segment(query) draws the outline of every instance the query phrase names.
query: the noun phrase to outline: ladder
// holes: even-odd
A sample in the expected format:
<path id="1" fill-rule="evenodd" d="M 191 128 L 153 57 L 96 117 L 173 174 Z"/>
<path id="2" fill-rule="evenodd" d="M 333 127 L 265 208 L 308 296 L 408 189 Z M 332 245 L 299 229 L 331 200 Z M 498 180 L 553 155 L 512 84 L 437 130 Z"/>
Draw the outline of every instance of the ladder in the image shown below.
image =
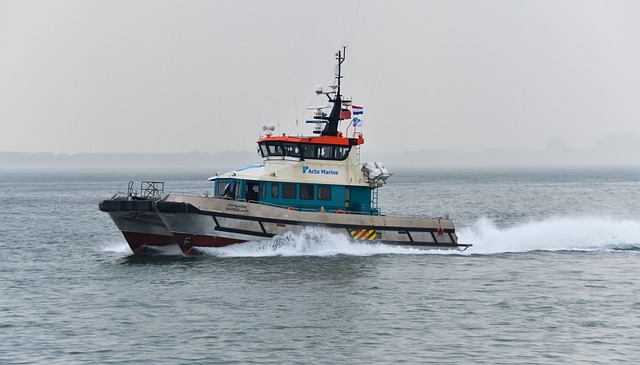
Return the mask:
<path id="1" fill-rule="evenodd" d="M 378 209 L 378 202 L 379 194 L 377 186 L 372 189 L 371 209 L 372 211 Z"/>

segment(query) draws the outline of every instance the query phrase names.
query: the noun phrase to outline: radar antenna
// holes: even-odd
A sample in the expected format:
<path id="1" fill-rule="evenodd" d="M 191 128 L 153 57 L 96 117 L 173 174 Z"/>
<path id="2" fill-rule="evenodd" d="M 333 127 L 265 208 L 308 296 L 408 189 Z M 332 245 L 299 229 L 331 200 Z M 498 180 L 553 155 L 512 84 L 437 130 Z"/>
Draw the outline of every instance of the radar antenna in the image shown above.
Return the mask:
<path id="1" fill-rule="evenodd" d="M 327 122 L 320 135 L 333 136 L 338 136 L 338 124 L 340 120 L 340 116 L 342 107 L 341 84 L 341 66 L 346 57 L 346 46 L 343 46 L 343 49 L 336 52 L 337 68 L 335 75 L 336 79 L 336 92 L 333 100 L 329 94 L 326 94 L 329 100 L 333 105 L 331 112 L 327 119 Z"/>

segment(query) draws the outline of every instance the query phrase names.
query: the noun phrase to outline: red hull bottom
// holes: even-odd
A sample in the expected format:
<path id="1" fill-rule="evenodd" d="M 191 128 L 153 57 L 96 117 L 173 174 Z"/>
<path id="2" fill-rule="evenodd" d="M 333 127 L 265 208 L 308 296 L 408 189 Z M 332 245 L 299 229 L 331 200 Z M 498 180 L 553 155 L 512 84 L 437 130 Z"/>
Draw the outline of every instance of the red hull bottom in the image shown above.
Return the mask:
<path id="1" fill-rule="evenodd" d="M 212 236 L 200 235 L 178 234 L 174 234 L 180 248 L 185 255 L 197 255 L 202 253 L 197 251 L 197 247 L 212 248 L 228 246 L 234 244 L 245 242 L 244 240 L 233 239 L 229 238 Z"/>
<path id="2" fill-rule="evenodd" d="M 153 247 L 162 247 L 174 245 L 178 243 L 174 236 L 170 236 L 151 234 L 136 232 L 122 232 L 122 233 L 134 255 L 156 254 L 158 251 L 153 249 Z"/>

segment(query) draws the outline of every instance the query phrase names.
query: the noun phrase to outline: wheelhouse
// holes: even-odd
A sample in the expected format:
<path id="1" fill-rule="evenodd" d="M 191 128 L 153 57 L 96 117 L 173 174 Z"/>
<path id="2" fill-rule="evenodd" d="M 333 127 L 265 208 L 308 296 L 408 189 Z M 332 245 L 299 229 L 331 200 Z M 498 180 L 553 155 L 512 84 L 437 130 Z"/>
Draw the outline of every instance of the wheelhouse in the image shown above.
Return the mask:
<path id="1" fill-rule="evenodd" d="M 290 158 L 300 160 L 311 159 L 341 161 L 347 159 L 352 147 L 362 144 L 364 141 L 362 137 L 354 138 L 345 138 L 340 135 L 335 137 L 310 137 L 306 138 L 288 137 L 284 136 L 280 137 L 272 137 L 268 136 L 258 141 L 258 151 L 262 158 L 269 159 L 283 159 Z"/>

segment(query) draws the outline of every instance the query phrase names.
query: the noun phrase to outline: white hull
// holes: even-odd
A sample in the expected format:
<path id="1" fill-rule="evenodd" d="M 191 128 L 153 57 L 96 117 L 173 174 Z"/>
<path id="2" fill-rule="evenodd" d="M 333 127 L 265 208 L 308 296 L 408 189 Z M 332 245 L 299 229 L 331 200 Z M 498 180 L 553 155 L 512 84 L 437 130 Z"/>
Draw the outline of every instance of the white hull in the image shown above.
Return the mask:
<path id="1" fill-rule="evenodd" d="M 380 216 L 299 211 L 253 203 L 234 201 L 216 198 L 171 194 L 156 206 L 161 219 L 175 237 L 184 253 L 191 253 L 193 248 L 202 247 L 220 247 L 235 243 L 264 239 L 289 232 L 296 234 L 301 232 L 307 227 L 322 227 L 330 232 L 347 235 L 355 240 L 367 242 L 381 242 L 390 244 L 429 248 L 463 249 L 469 246 L 458 244 L 453 223 L 449 218 L 424 218 Z"/>

